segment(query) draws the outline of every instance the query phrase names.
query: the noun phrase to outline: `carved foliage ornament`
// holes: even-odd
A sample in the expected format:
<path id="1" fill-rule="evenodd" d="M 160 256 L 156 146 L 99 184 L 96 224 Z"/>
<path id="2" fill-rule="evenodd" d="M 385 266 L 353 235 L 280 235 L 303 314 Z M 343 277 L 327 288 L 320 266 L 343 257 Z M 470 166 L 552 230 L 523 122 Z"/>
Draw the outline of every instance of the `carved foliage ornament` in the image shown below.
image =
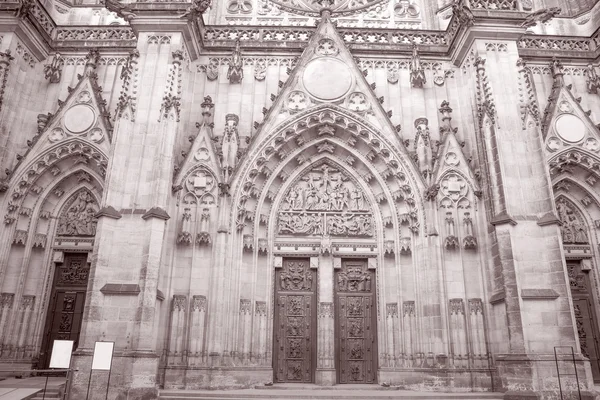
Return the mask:
<path id="1" fill-rule="evenodd" d="M 371 209 L 361 189 L 348 178 L 343 172 L 325 163 L 320 166 L 313 168 L 295 183 L 286 194 L 279 213 L 278 230 L 280 234 L 354 236 L 373 236 L 373 220 L 371 214 Z"/>

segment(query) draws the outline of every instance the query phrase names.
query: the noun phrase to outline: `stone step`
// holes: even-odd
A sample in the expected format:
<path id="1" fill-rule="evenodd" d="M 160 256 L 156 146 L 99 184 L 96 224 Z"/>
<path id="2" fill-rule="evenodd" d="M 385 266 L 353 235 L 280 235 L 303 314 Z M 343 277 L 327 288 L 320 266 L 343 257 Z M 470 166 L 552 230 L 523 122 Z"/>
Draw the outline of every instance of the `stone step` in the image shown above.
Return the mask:
<path id="1" fill-rule="evenodd" d="M 431 391 L 423 392 L 400 390 L 396 388 L 385 388 L 378 385 L 339 385 L 328 387 L 303 385 L 299 386 L 287 385 L 273 385 L 267 389 L 263 387 L 252 389 L 226 390 L 161 390 L 159 396 L 160 400 L 204 400 L 227 399 L 233 400 L 264 399 L 298 400 L 311 399 L 323 400 L 344 399 L 351 399 L 362 400 L 366 399 L 385 400 L 407 399 L 426 400 L 443 400 L 447 399 L 466 400 L 477 400 L 502 399 L 504 394 L 496 392 L 456 392 L 452 393 L 446 392 L 435 392 Z"/>

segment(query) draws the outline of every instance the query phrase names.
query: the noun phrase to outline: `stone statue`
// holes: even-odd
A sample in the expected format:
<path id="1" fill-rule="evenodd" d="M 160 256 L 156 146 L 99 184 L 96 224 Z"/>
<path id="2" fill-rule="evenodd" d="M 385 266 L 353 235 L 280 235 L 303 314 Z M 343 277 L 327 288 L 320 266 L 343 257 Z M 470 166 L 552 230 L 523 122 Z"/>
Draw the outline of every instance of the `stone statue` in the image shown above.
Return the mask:
<path id="1" fill-rule="evenodd" d="M 229 66 L 227 74 L 227 78 L 231 84 L 241 83 L 243 76 L 243 60 L 242 58 L 239 38 L 236 42 L 235 48 L 229 62 Z"/>
<path id="2" fill-rule="evenodd" d="M 225 173 L 225 178 L 227 180 L 236 164 L 239 145 L 239 136 L 238 129 L 239 117 L 234 114 L 226 114 L 226 124 L 221 144 L 222 156 L 222 167 Z"/>
<path id="3" fill-rule="evenodd" d="M 585 74 L 586 74 L 586 84 L 588 93 L 593 94 L 597 94 L 600 87 L 600 78 L 597 74 L 593 65 L 588 63 Z"/>
<path id="4" fill-rule="evenodd" d="M 416 44 L 413 44 L 412 52 L 413 50 L 410 66 L 410 75 L 411 83 L 412 87 L 418 88 L 422 88 L 426 81 L 425 73 L 421 63 L 420 57 L 418 53 L 418 49 Z"/>

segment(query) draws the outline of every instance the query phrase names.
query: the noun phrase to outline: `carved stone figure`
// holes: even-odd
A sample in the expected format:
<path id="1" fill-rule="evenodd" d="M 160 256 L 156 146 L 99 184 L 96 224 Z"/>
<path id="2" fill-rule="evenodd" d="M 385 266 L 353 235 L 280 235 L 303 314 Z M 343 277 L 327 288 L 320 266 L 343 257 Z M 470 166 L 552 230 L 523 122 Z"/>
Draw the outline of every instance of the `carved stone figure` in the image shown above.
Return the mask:
<path id="1" fill-rule="evenodd" d="M 236 42 L 235 48 L 229 62 L 229 66 L 227 74 L 227 78 L 231 84 L 241 83 L 243 76 L 243 60 L 242 58 L 239 38 Z"/>
<path id="2" fill-rule="evenodd" d="M 412 56 L 410 66 L 410 75 L 411 83 L 412 87 L 418 88 L 422 88 L 426 82 L 426 78 L 424 70 L 421 63 L 420 57 L 418 53 L 418 48 L 416 44 L 413 44 L 412 52 Z"/>
<path id="3" fill-rule="evenodd" d="M 561 231 L 563 243 L 588 243 L 589 241 L 586 226 L 581 220 L 579 216 L 567 202 L 563 198 L 556 203 L 558 215 L 562 224 Z"/>
<path id="4" fill-rule="evenodd" d="M 112 12 L 116 13 L 118 17 L 119 16 L 127 21 L 133 20 L 136 16 L 132 11 L 130 7 L 125 5 L 118 1 L 114 0 L 104 0 L 104 4 L 105 8 Z"/>
<path id="5" fill-rule="evenodd" d="M 221 164 L 227 180 L 236 164 L 238 154 L 239 142 L 238 126 L 239 118 L 236 114 L 226 114 L 226 124 L 221 144 L 222 158 Z"/>
<path id="6" fill-rule="evenodd" d="M 521 25 L 521 26 L 526 28 L 535 26 L 538 22 L 543 23 L 547 22 L 553 18 L 561 13 L 561 8 L 555 7 L 551 7 L 547 9 L 543 9 L 533 12 L 527 16 L 525 20 Z"/>
<path id="7" fill-rule="evenodd" d="M 96 202 L 89 192 L 83 190 L 78 193 L 70 204 L 64 210 L 59 219 L 57 231 L 57 235 L 68 236 L 91 236 L 95 235 L 96 227 L 96 220 L 94 216 L 98 210 Z"/>
<path id="8" fill-rule="evenodd" d="M 59 54 L 61 53 L 56 53 L 50 63 L 44 66 L 44 75 L 45 79 L 49 80 L 50 83 L 56 83 L 60 82 L 62 74 L 62 69 L 64 65 L 64 58 Z"/>
<path id="9" fill-rule="evenodd" d="M 588 93 L 593 94 L 597 94 L 600 87 L 600 78 L 597 74 L 593 65 L 588 63 L 585 74 L 586 74 L 586 84 Z"/>
<path id="10" fill-rule="evenodd" d="M 279 215 L 279 233 L 286 234 L 319 235 L 327 234 L 338 236 L 346 235 L 353 236 L 369 236 L 373 234 L 373 224 L 372 217 L 368 212 L 370 208 L 361 189 L 356 186 L 347 176 L 336 168 L 325 163 L 308 172 L 294 185 L 285 193 L 282 210 Z"/>
<path id="11" fill-rule="evenodd" d="M 433 165 L 433 153 L 430 141 L 430 133 L 428 127 L 428 120 L 425 118 L 420 118 L 415 121 L 415 127 L 417 131 L 414 144 L 417 156 L 418 164 L 421 172 L 426 179 L 431 173 Z"/>
<path id="12" fill-rule="evenodd" d="M 211 6 L 212 0 L 194 0 L 192 4 L 180 18 L 185 18 L 191 21 L 195 20 L 198 18 Z"/>

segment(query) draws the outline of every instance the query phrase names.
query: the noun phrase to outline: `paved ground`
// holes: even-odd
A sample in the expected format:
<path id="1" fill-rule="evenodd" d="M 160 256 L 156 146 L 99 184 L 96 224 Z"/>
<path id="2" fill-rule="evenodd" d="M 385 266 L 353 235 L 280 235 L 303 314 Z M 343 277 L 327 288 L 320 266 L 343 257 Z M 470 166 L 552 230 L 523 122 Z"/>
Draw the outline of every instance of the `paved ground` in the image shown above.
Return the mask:
<path id="1" fill-rule="evenodd" d="M 34 394 L 43 390 L 46 383 L 46 377 L 30 377 L 22 379 L 10 378 L 0 381 L 0 400 L 19 400 L 31 398 Z M 59 386 L 65 382 L 65 377 L 48 377 L 47 389 L 58 389 Z"/>

